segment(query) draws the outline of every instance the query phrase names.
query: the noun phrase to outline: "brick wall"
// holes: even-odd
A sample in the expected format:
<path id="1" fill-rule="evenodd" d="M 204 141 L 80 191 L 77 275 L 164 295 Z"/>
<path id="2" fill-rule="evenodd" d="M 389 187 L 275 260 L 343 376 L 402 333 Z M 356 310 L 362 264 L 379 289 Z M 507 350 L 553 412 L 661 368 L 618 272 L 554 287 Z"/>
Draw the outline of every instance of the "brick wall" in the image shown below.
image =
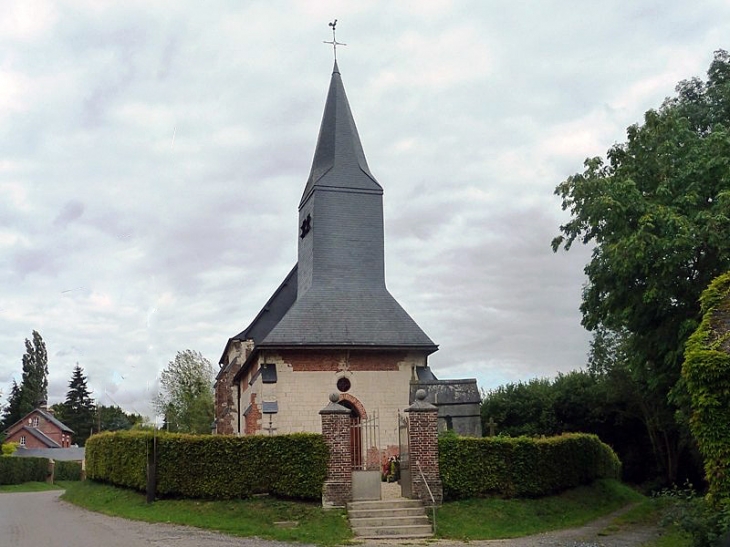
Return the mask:
<path id="1" fill-rule="evenodd" d="M 216 434 L 236 434 L 238 430 L 238 393 L 237 386 L 233 385 L 232 380 L 250 354 L 253 348 L 253 340 L 242 341 L 232 341 L 226 358 L 227 364 L 223 366 L 216 379 L 215 388 L 215 404 Z"/>
<path id="2" fill-rule="evenodd" d="M 321 422 L 321 429 L 324 440 L 328 447 L 330 455 L 327 468 L 327 475 L 323 488 L 322 502 L 324 507 L 344 507 L 352 498 L 352 468 L 350 440 L 350 415 L 349 410 L 331 400 L 330 405 L 319 411 Z"/>
<path id="3" fill-rule="evenodd" d="M 432 504 L 431 493 L 438 505 L 443 501 L 443 494 L 438 461 L 438 411 L 436 407 L 418 398 L 421 394 L 425 397 L 423 390 L 418 391 L 416 402 L 405 411 L 409 413 L 409 448 L 413 485 L 412 489 L 413 495 L 428 505 Z M 424 476 L 429 488 L 423 481 Z M 428 487 L 432 492 L 429 494 Z"/>

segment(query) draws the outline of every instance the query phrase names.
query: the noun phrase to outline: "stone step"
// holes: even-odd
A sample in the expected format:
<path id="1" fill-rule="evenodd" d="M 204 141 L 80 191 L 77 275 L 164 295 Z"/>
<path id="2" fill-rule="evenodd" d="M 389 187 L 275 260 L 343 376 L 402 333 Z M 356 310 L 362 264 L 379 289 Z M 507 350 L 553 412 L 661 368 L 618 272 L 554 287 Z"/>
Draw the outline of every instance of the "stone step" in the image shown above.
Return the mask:
<path id="1" fill-rule="evenodd" d="M 348 503 L 348 516 L 354 535 L 359 538 L 370 539 L 384 538 L 395 539 L 405 539 L 428 538 L 433 537 L 433 530 L 426 514 L 426 509 L 421 501 L 401 498 L 388 500 L 354 502 Z"/>
<path id="2" fill-rule="evenodd" d="M 426 514 L 423 506 L 418 507 L 408 507 L 393 509 L 351 509 L 347 512 L 351 519 L 356 518 L 369 518 L 393 516 L 405 517 L 406 516 L 417 516 Z"/>
<path id="3" fill-rule="evenodd" d="M 354 529 L 358 528 L 404 526 L 425 525 L 430 525 L 428 518 L 425 514 L 415 516 L 386 516 L 378 517 L 356 518 L 350 518 L 351 527 Z"/>
<path id="4" fill-rule="evenodd" d="M 400 538 L 426 538 L 433 537 L 433 533 L 430 524 L 426 525 L 392 526 L 368 527 L 352 528 L 355 536 L 361 538 L 389 538 L 393 539 Z"/>
<path id="5" fill-rule="evenodd" d="M 371 501 L 363 501 L 349 502 L 347 505 L 348 511 L 354 509 L 393 509 L 406 508 L 423 507 L 423 503 L 419 500 L 415 499 L 397 498 L 399 499 Z"/>

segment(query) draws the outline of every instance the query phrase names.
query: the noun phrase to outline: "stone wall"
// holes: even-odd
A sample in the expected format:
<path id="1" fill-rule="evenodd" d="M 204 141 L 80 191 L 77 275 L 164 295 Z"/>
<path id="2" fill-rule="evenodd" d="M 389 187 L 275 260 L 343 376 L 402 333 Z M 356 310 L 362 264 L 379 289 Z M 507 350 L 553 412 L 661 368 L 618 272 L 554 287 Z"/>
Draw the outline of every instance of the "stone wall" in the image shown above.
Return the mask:
<path id="1" fill-rule="evenodd" d="M 408 407 L 410 383 L 414 376 L 413 367 L 426 365 L 426 355 L 417 352 L 353 351 L 291 351 L 262 352 L 248 374 L 241 380 L 242 400 L 240 412 L 245 412 L 254 394 L 258 403 L 277 403 L 278 411 L 270 417 L 277 434 L 301 432 L 321 432 L 321 423 L 318 413 L 324 400 L 333 392 L 338 392 L 344 400 L 349 400 L 355 408 L 363 409 L 365 419 L 379 415 L 381 446 L 389 455 L 397 451 L 398 439 L 397 413 Z M 255 372 L 264 363 L 276 365 L 276 383 L 264 383 L 262 377 Z M 337 389 L 337 380 L 343 377 L 350 381 L 351 388 L 344 394 Z M 254 433 L 262 433 L 269 423 L 269 415 L 263 415 Z"/>
<path id="2" fill-rule="evenodd" d="M 232 341 L 226 358 L 226 362 L 219 373 L 214 387 L 215 405 L 216 434 L 238 434 L 238 417 L 239 413 L 238 404 L 238 388 L 231 382 L 253 349 L 253 340 L 242 341 Z"/>

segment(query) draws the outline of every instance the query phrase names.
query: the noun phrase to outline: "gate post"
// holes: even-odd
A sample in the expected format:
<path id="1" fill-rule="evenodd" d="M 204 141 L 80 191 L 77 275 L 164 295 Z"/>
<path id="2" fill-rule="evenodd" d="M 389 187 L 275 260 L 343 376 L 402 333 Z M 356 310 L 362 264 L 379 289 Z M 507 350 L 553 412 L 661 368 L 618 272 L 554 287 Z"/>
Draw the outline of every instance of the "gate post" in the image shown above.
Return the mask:
<path id="1" fill-rule="evenodd" d="M 327 476 L 323 487 L 322 504 L 324 508 L 343 507 L 352 499 L 352 460 L 350 442 L 350 410 L 337 403 L 339 395 L 334 393 L 329 396 L 330 403 L 319 412 L 322 424 L 322 433 L 329 450 L 329 459 L 327 467 Z"/>
<path id="2" fill-rule="evenodd" d="M 420 388 L 416 393 L 416 401 L 405 411 L 409 413 L 409 429 L 408 429 L 412 487 L 413 496 L 422 500 L 427 506 L 432 503 L 431 494 L 437 506 L 441 504 L 443 499 L 443 492 L 439 469 L 438 452 L 438 411 L 437 407 L 425 401 L 426 391 Z"/>

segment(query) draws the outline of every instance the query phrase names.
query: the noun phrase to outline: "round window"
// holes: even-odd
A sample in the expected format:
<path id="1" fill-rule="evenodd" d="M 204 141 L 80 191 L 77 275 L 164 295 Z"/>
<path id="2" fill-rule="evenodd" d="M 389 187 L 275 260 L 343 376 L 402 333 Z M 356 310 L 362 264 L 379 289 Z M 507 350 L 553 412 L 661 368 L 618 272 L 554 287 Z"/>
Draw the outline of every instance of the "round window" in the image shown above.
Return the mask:
<path id="1" fill-rule="evenodd" d="M 342 377 L 337 380 L 337 389 L 341 392 L 345 392 L 349 391 L 351 387 L 351 383 L 349 379 L 345 377 Z"/>

